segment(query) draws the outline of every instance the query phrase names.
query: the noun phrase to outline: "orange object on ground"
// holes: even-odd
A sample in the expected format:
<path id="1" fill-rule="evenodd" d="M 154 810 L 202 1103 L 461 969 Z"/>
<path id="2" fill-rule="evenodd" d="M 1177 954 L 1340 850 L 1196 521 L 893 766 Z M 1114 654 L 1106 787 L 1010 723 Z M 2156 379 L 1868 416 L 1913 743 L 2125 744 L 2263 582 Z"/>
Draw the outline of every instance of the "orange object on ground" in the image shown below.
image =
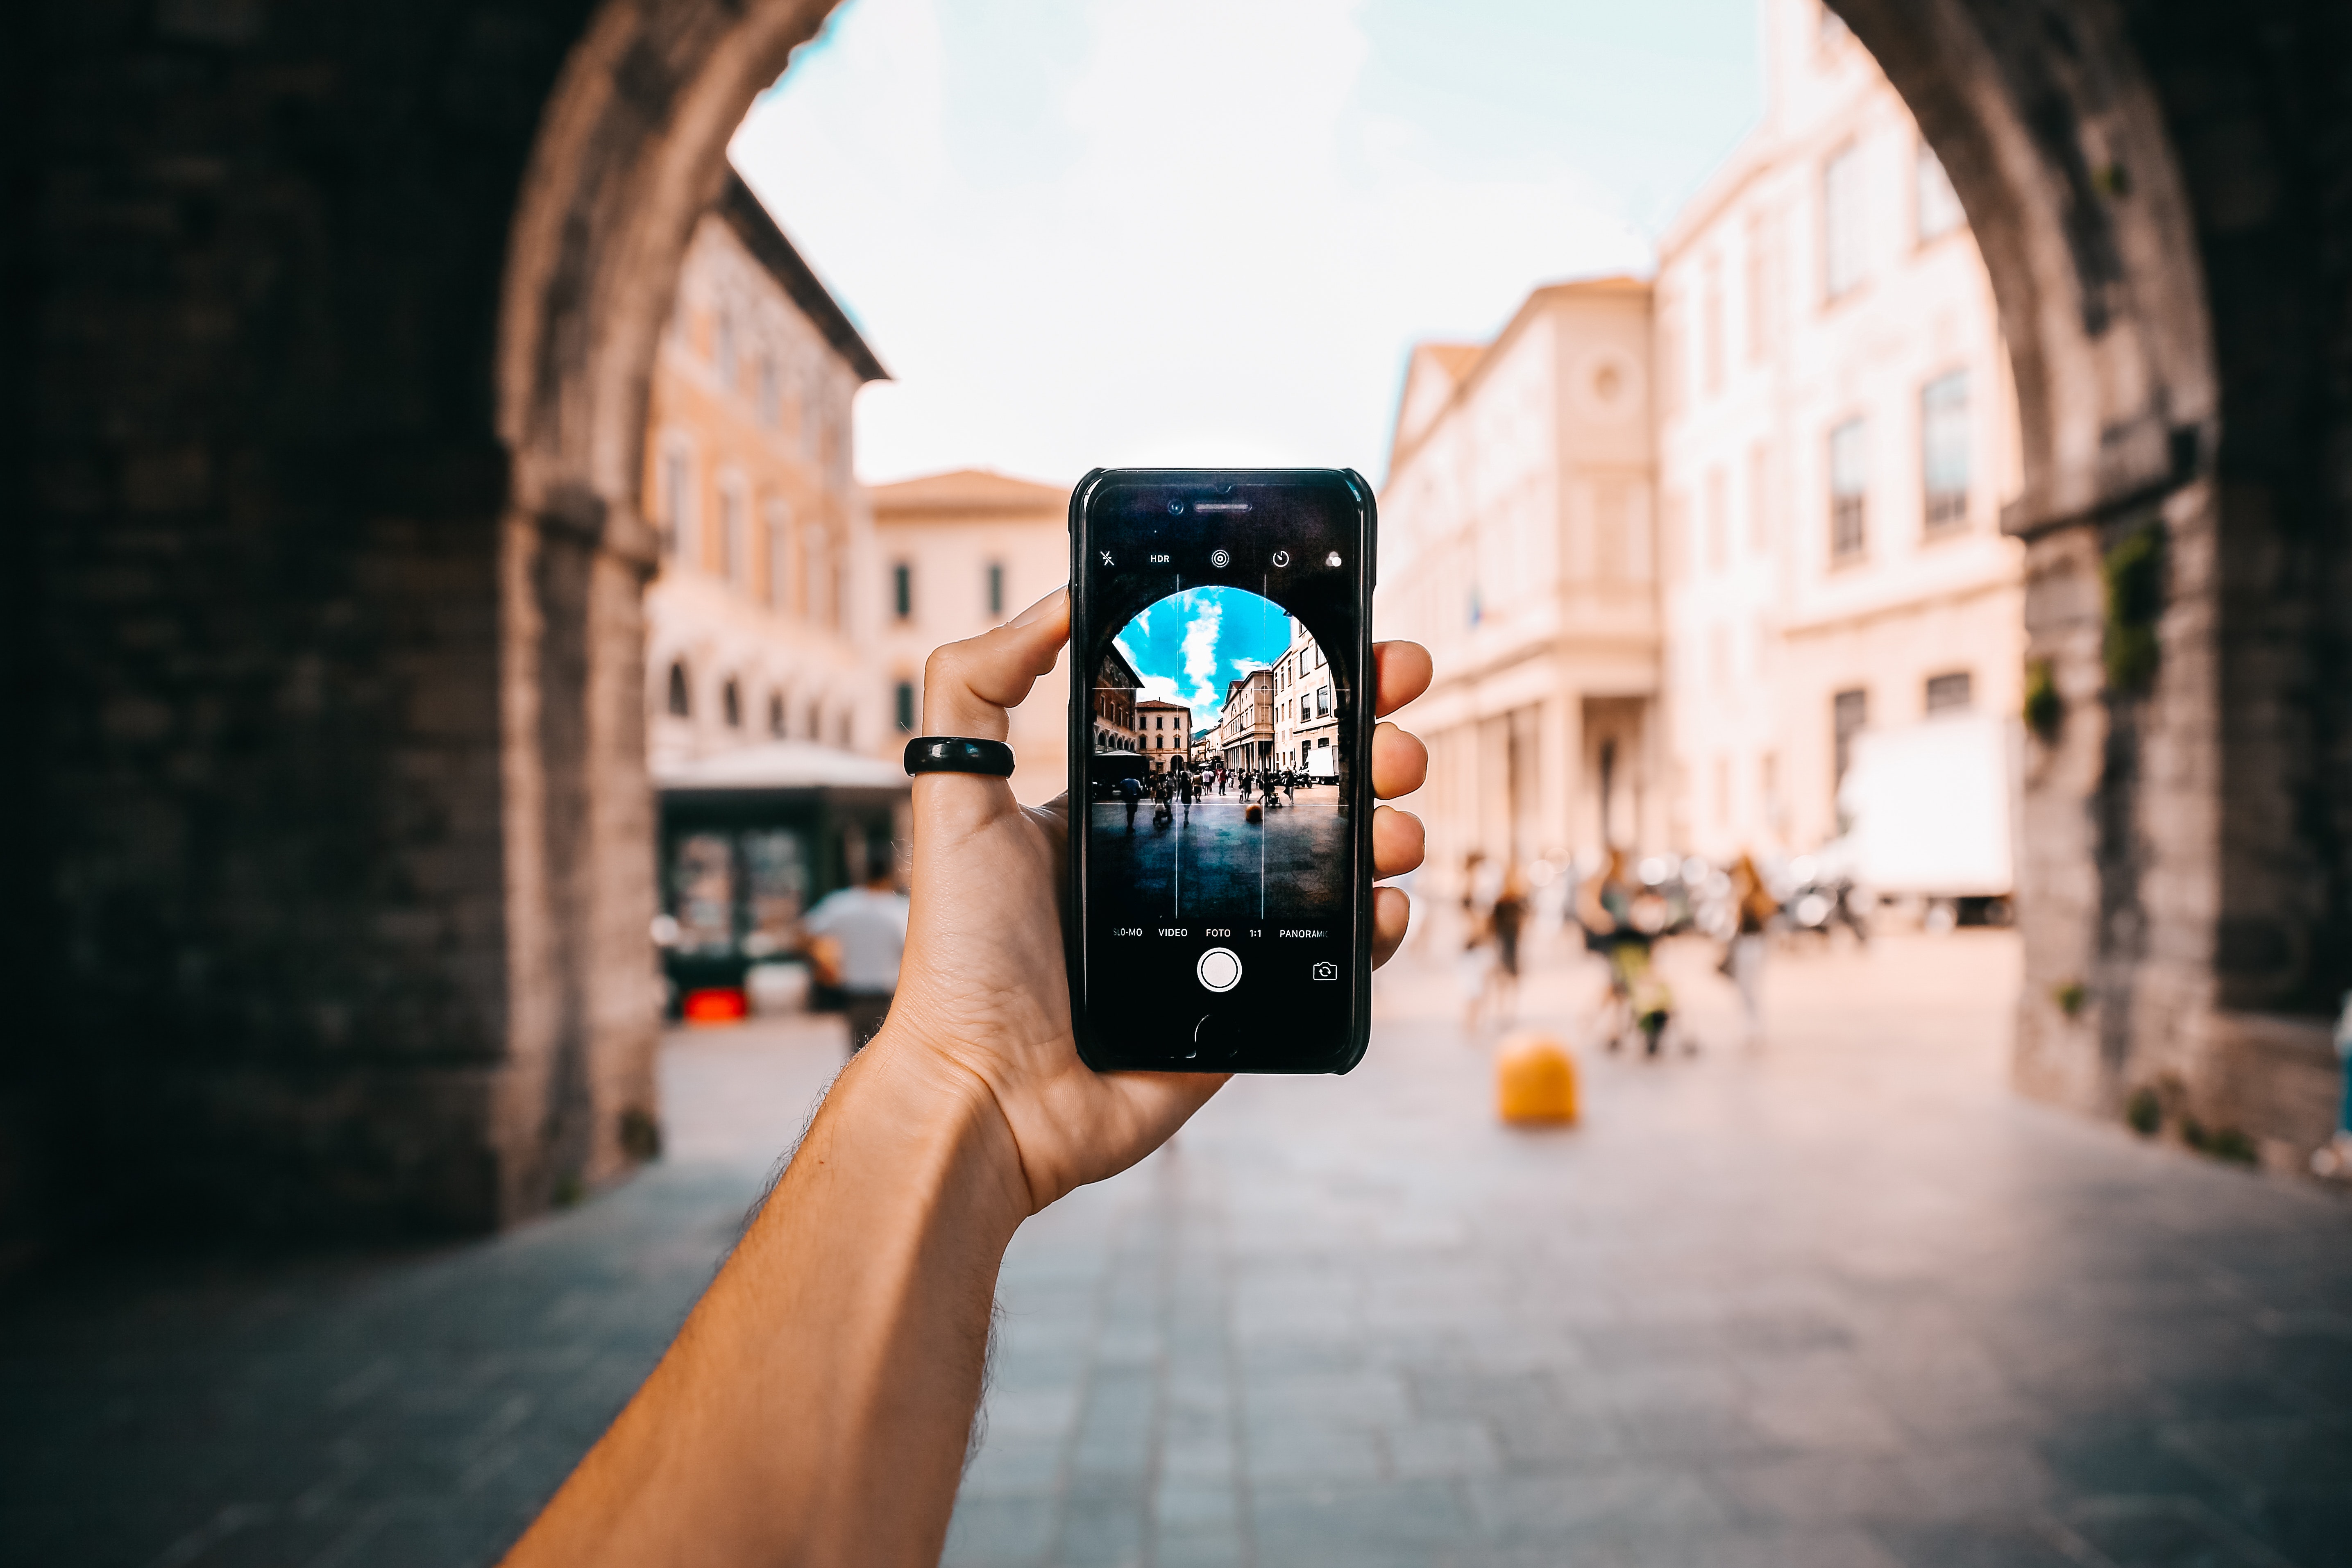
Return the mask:
<path id="1" fill-rule="evenodd" d="M 747 1017 L 748 1005 L 745 991 L 733 987 L 701 988 L 687 994 L 683 1003 L 683 1016 L 688 1023 L 699 1025 L 737 1023 Z"/>
<path id="2" fill-rule="evenodd" d="M 1537 1031 L 1524 1029 L 1504 1039 L 1496 1059 L 1497 1113 L 1506 1123 L 1570 1123 L 1577 1120 L 1576 1070 L 1572 1057 L 1559 1039 Z"/>

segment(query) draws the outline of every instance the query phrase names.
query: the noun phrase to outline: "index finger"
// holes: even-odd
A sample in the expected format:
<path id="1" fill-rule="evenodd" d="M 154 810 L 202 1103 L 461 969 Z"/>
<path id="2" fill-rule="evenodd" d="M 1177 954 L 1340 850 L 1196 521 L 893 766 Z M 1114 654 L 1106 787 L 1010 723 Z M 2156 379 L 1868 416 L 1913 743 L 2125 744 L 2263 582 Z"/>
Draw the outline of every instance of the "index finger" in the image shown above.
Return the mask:
<path id="1" fill-rule="evenodd" d="M 1434 668 L 1427 650 L 1416 643 L 1400 640 L 1375 644 L 1373 650 L 1376 668 L 1376 715 L 1385 716 L 1422 695 L 1431 683 Z"/>

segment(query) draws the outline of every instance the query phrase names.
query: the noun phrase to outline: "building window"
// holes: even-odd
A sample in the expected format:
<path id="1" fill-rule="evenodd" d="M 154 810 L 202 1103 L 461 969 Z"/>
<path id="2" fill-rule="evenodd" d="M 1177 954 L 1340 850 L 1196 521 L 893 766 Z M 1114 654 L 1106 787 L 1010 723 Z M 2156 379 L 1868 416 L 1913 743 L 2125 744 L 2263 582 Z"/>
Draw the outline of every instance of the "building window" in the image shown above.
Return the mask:
<path id="1" fill-rule="evenodd" d="M 1328 685 L 1317 688 L 1316 699 L 1318 717 L 1328 716 L 1332 710 L 1332 689 Z"/>
<path id="2" fill-rule="evenodd" d="M 987 564 L 985 574 L 985 592 L 988 616 L 1000 616 L 1004 614 L 1004 570 L 1002 563 L 992 562 Z"/>
<path id="3" fill-rule="evenodd" d="M 780 500 L 770 502 L 765 510 L 767 570 L 766 604 L 779 611 L 786 609 L 790 563 L 790 507 Z"/>
<path id="4" fill-rule="evenodd" d="M 674 448 L 666 455 L 663 465 L 661 499 L 664 542 L 674 558 L 691 563 L 695 556 L 692 471 L 690 458 L 685 450 Z"/>
<path id="5" fill-rule="evenodd" d="M 1867 690 L 1855 689 L 1836 692 L 1832 698 L 1833 757 L 1833 788 L 1843 781 L 1852 761 L 1852 745 L 1854 735 L 1866 726 L 1868 714 Z"/>
<path id="6" fill-rule="evenodd" d="M 1829 483 L 1832 561 L 1845 562 L 1860 558 L 1866 546 L 1867 448 L 1865 422 L 1858 418 L 1843 423 L 1832 431 L 1829 440 Z"/>
<path id="7" fill-rule="evenodd" d="M 853 741 L 852 716 L 849 712 L 844 711 L 836 715 L 835 725 L 836 744 L 845 750 L 851 748 Z"/>
<path id="8" fill-rule="evenodd" d="M 730 678 L 724 684 L 722 689 L 722 712 L 725 724 L 730 730 L 741 728 L 742 715 L 740 687 L 736 679 Z"/>
<path id="9" fill-rule="evenodd" d="M 1702 302 L 1702 368 L 1705 390 L 1709 396 L 1719 395 L 1723 388 L 1725 353 L 1724 310 L 1719 262 L 1712 257 L 1706 262 Z"/>
<path id="10" fill-rule="evenodd" d="M 1926 530 L 1932 533 L 1964 526 L 1968 521 L 1970 484 L 1970 427 L 1969 413 L 1969 379 L 1967 371 L 1954 371 L 1927 383 L 1921 391 L 1920 412 L 1923 517 Z"/>
<path id="11" fill-rule="evenodd" d="M 1771 234 L 1769 219 L 1764 212 L 1750 213 L 1746 225 L 1744 321 L 1747 355 L 1750 363 L 1761 363 L 1770 352 L 1770 320 Z"/>
<path id="12" fill-rule="evenodd" d="M 688 718 L 691 713 L 690 684 L 687 670 L 682 661 L 676 661 L 670 666 L 667 678 L 667 705 L 668 713 L 677 718 Z"/>
<path id="13" fill-rule="evenodd" d="M 1972 674 L 1964 670 L 1929 676 L 1925 684 L 1924 707 L 1929 715 L 1965 710 L 1972 707 Z"/>
<path id="14" fill-rule="evenodd" d="M 896 719 L 899 731 L 911 734 L 917 725 L 916 689 L 912 682 L 901 679 L 896 686 Z"/>
<path id="15" fill-rule="evenodd" d="M 773 357 L 763 353 L 758 363 L 758 410 L 760 422 L 764 426 L 772 430 L 779 426 L 781 419 L 781 382 Z"/>
<path id="16" fill-rule="evenodd" d="M 743 498 L 739 488 L 730 484 L 722 488 L 719 499 L 720 547 L 722 574 L 730 583 L 740 583 L 748 565 L 744 537 Z"/>
<path id="17" fill-rule="evenodd" d="M 1923 244 L 1962 227 L 1966 216 L 1948 174 L 1937 155 L 1923 139 L 1916 146 L 1915 163 L 1915 212 L 1916 238 Z"/>
<path id="18" fill-rule="evenodd" d="M 912 564 L 904 561 L 894 563 L 892 570 L 892 606 L 895 616 L 901 620 L 910 618 L 912 609 Z"/>
<path id="19" fill-rule="evenodd" d="M 1759 554 L 1768 553 L 1771 546 L 1771 513 L 1769 449 L 1766 443 L 1759 442 L 1750 447 L 1747 463 L 1747 499 L 1751 550 Z"/>
<path id="20" fill-rule="evenodd" d="M 738 362 L 734 325 L 730 312 L 722 307 L 718 318 L 715 351 L 718 379 L 722 389 L 730 392 L 736 390 L 738 383 Z"/>
<path id="21" fill-rule="evenodd" d="M 1660 416 L 1669 417 L 1680 413 L 1684 371 L 1679 358 L 1683 346 L 1674 301 L 1663 297 L 1657 300 L 1654 336 L 1658 405 Z"/>
<path id="22" fill-rule="evenodd" d="M 1706 479 L 1705 497 L 1706 562 L 1709 571 L 1719 573 L 1727 568 L 1729 527 L 1727 489 L 1728 482 L 1726 471 L 1718 467 L 1709 470 Z"/>
<path id="23" fill-rule="evenodd" d="M 1822 223 L 1823 255 L 1823 289 L 1825 299 L 1835 301 L 1863 282 L 1865 268 L 1865 233 L 1864 226 L 1863 165 L 1858 146 L 1849 144 L 1824 163 L 1822 178 Z"/>
<path id="24" fill-rule="evenodd" d="M 777 692 L 771 695 L 768 711 L 768 729 L 771 735 L 778 739 L 785 738 L 787 731 L 786 707 L 782 693 Z"/>

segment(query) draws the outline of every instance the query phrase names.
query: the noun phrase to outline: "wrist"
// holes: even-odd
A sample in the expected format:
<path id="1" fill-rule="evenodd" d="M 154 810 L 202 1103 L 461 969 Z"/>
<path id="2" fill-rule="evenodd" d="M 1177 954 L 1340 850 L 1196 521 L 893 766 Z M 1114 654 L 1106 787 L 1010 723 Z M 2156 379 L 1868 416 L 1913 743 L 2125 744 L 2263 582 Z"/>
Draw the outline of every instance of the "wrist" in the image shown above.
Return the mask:
<path id="1" fill-rule="evenodd" d="M 961 1220 L 992 1240 L 999 1251 L 1036 1207 L 1012 1127 L 992 1087 L 981 1075 L 887 1022 L 851 1065 L 872 1096 L 871 1108 L 924 1152 L 923 1163 L 935 1163 L 942 1206 L 959 1209 Z"/>

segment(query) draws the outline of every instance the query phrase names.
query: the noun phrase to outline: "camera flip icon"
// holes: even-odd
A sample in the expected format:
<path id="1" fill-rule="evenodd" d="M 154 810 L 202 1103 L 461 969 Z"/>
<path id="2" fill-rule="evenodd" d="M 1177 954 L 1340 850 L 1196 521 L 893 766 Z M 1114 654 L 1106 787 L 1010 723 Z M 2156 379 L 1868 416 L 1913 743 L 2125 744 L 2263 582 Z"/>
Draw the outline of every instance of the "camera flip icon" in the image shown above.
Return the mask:
<path id="1" fill-rule="evenodd" d="M 1339 978 L 1339 966 L 1334 961 L 1318 961 L 1311 965 L 1311 979 L 1318 982 L 1335 982 Z"/>

